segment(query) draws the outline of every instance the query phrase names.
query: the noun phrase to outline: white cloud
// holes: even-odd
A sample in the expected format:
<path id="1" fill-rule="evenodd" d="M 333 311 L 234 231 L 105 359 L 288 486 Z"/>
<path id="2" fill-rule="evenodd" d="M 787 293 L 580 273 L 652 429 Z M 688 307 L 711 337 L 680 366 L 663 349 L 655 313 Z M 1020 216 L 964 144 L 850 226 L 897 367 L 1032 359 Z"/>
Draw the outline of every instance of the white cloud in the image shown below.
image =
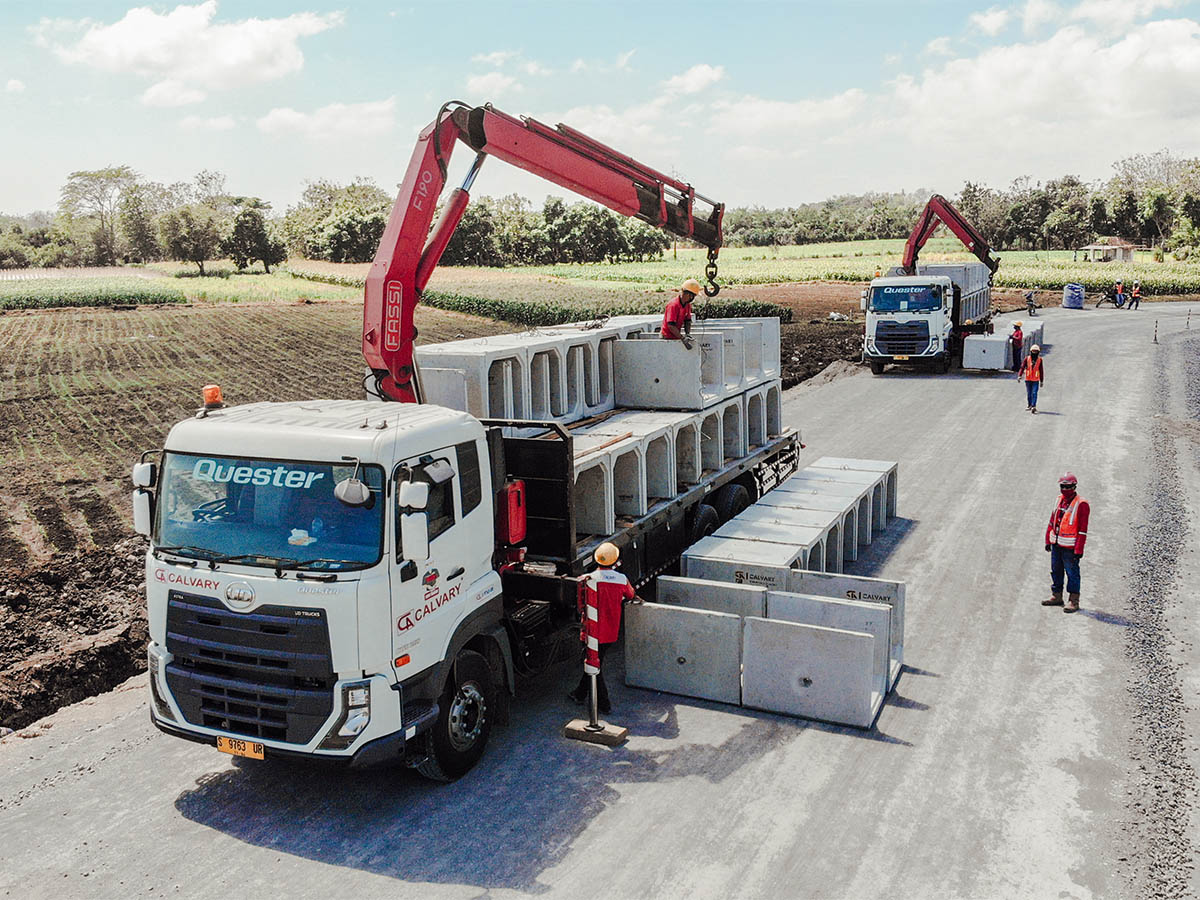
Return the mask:
<path id="1" fill-rule="evenodd" d="M 725 71 L 724 66 L 714 66 L 704 63 L 693 66 L 684 72 L 667 79 L 664 83 L 665 90 L 670 94 L 690 94 L 697 93 L 715 84 L 724 77 Z"/>
<path id="2" fill-rule="evenodd" d="M 636 48 L 619 54 L 616 59 L 615 66 L 616 70 L 625 70 L 629 69 L 632 58 L 636 52 Z"/>
<path id="3" fill-rule="evenodd" d="M 582 58 L 576 58 L 570 66 L 571 73 L 578 73 L 587 71 L 601 73 L 624 71 L 632 70 L 631 61 L 636 52 L 636 48 L 618 54 L 613 63 L 597 61 L 589 61 Z"/>
<path id="4" fill-rule="evenodd" d="M 227 131 L 233 129 L 236 123 L 232 116 L 226 115 L 213 117 L 187 116 L 180 120 L 179 126 L 182 130 L 195 132 L 212 131 Z"/>
<path id="5" fill-rule="evenodd" d="M 1126 28 L 1135 21 L 1146 18 L 1161 10 L 1176 8 L 1181 5 L 1182 0 L 1083 0 L 1070 10 L 1070 18 L 1077 21 L 1087 21 L 1101 27 L 1112 29 L 1121 29 Z"/>
<path id="6" fill-rule="evenodd" d="M 519 67 L 525 74 L 536 77 L 547 76 L 552 74 L 551 70 L 537 61 L 528 60 L 521 63 Z"/>
<path id="7" fill-rule="evenodd" d="M 298 41 L 342 24 L 344 16 L 339 12 L 323 14 L 303 12 L 275 19 L 250 18 L 231 22 L 216 22 L 217 0 L 206 0 L 194 6 L 180 5 L 165 13 L 146 7 L 130 8 L 120 20 L 108 25 L 89 20 L 44 19 L 33 29 L 37 43 L 50 48 L 61 61 L 105 72 L 130 73 L 156 81 L 144 97 L 146 103 L 169 106 L 194 101 L 195 92 L 236 89 L 250 83 L 274 80 L 301 70 L 304 60 Z"/>
<path id="8" fill-rule="evenodd" d="M 343 141 L 348 138 L 378 136 L 389 132 L 395 128 L 395 97 L 382 101 L 328 105 L 308 114 L 289 108 L 275 108 L 256 122 L 258 129 L 268 135 L 297 135 L 318 141 Z"/>
<path id="9" fill-rule="evenodd" d="M 471 57 L 472 62 L 485 64 L 494 67 L 500 67 L 519 56 L 518 51 L 504 50 L 481 54 L 477 54 Z"/>
<path id="10" fill-rule="evenodd" d="M 155 84 L 144 92 L 141 98 L 142 103 L 148 106 L 163 107 L 174 107 L 193 104 L 201 102 L 207 98 L 207 94 L 203 91 L 175 80 L 166 80 Z"/>
<path id="11" fill-rule="evenodd" d="M 1063 11 L 1059 5 L 1051 0 L 1026 0 L 1019 13 L 1023 28 L 1027 34 L 1032 34 L 1044 25 L 1063 20 Z"/>
<path id="12" fill-rule="evenodd" d="M 570 68 L 571 73 L 578 73 L 587 70 L 588 66 L 585 60 L 581 58 L 577 58 L 573 62 Z"/>
<path id="13" fill-rule="evenodd" d="M 523 88 L 516 78 L 498 71 L 494 71 L 486 74 L 469 77 L 466 82 L 466 90 L 473 97 L 488 99 L 501 96 L 507 93 L 520 92 Z"/>
<path id="14" fill-rule="evenodd" d="M 929 56 L 952 56 L 953 52 L 950 45 L 950 38 L 943 36 L 930 40 L 925 47 L 925 53 Z"/>
<path id="15" fill-rule="evenodd" d="M 14 94 L 24 92 L 26 88 L 25 83 L 17 79 L 13 78 L 8 80 L 5 85 L 5 92 Z"/>
<path id="16" fill-rule="evenodd" d="M 969 16 L 969 23 L 972 28 L 981 32 L 988 36 L 996 36 L 1008 26 L 1012 14 L 1009 10 L 998 7 L 993 7 L 981 12 L 974 13 Z"/>

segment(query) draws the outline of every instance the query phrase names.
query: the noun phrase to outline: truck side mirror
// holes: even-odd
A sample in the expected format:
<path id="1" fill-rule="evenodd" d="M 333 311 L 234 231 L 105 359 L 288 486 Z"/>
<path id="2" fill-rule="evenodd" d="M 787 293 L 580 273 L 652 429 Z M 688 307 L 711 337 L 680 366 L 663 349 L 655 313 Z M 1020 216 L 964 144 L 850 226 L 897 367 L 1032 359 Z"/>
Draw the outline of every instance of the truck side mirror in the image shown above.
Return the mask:
<path id="1" fill-rule="evenodd" d="M 364 482 L 356 478 L 352 477 L 339 481 L 334 488 L 334 497 L 347 506 L 356 507 L 366 506 L 371 501 L 371 492 Z"/>
<path id="2" fill-rule="evenodd" d="M 133 521 L 135 533 L 147 537 L 151 536 L 153 513 L 153 496 L 151 492 L 143 488 L 139 488 L 132 493 Z"/>
<path id="3" fill-rule="evenodd" d="M 862 290 L 860 297 L 860 308 L 863 312 L 867 311 L 867 307 L 868 305 L 867 300 L 868 294 L 867 290 Z"/>
<path id="4" fill-rule="evenodd" d="M 400 484 L 398 497 L 401 550 L 407 561 L 426 562 L 429 557 L 428 516 L 425 510 L 428 503 L 429 483 L 408 481 Z"/>
<path id="5" fill-rule="evenodd" d="M 138 463 L 133 466 L 132 473 L 132 481 L 136 488 L 150 488 L 155 485 L 157 478 L 157 466 L 153 463 Z"/>

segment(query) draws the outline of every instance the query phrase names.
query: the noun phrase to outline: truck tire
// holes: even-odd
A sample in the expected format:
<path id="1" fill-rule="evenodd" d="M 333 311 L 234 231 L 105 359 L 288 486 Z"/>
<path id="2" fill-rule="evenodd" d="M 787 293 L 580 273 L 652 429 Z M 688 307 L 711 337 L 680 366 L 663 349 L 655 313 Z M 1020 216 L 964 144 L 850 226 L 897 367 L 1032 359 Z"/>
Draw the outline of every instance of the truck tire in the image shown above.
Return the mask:
<path id="1" fill-rule="evenodd" d="M 426 736 L 426 758 L 417 768 L 422 775 L 433 780 L 445 782 L 456 780 L 472 768 L 482 756 L 492 727 L 496 700 L 494 675 L 484 657 L 470 650 L 462 650 L 448 674 L 446 685 L 439 699 L 439 713 L 435 724 Z"/>
<path id="2" fill-rule="evenodd" d="M 731 482 L 720 488 L 712 499 L 711 504 L 722 524 L 729 521 L 749 507 L 750 503 L 749 493 L 743 485 Z"/>
<path id="3" fill-rule="evenodd" d="M 872 375 L 881 375 L 884 371 L 885 363 L 879 360 L 872 359 L 868 361 Z"/>
<path id="4" fill-rule="evenodd" d="M 950 372 L 953 366 L 953 359 L 950 353 L 948 351 L 941 359 L 939 363 L 938 368 L 941 374 L 946 374 Z"/>
<path id="5" fill-rule="evenodd" d="M 694 544 L 703 538 L 713 533 L 720 526 L 720 519 L 715 509 L 707 504 L 699 504 L 696 508 L 690 534 L 689 545 Z"/>

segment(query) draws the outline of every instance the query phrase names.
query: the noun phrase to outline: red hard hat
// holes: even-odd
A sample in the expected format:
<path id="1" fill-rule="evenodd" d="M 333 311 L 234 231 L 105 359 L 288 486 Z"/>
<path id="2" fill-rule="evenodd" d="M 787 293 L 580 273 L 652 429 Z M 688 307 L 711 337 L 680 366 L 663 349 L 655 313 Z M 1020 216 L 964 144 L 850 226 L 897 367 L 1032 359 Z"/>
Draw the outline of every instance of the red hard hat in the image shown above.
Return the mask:
<path id="1" fill-rule="evenodd" d="M 1077 486 L 1078 480 L 1074 474 L 1068 471 L 1061 476 L 1059 480 L 1060 485 L 1064 485 L 1068 484 L 1073 486 Z"/>

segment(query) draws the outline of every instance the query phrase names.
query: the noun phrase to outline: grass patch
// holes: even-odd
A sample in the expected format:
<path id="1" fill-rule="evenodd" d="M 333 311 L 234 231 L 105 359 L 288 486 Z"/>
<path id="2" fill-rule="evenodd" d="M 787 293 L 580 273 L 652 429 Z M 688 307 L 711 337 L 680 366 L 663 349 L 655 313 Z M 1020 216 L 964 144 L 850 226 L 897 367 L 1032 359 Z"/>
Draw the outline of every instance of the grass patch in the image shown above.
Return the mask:
<path id="1" fill-rule="evenodd" d="M 181 303 L 188 299 L 183 292 L 173 284 L 131 276 L 114 276 L 106 278 L 53 278 L 16 281 L 0 281 L 0 309 L 32 309 L 62 307 L 101 307 L 132 304 L 143 305 Z"/>

